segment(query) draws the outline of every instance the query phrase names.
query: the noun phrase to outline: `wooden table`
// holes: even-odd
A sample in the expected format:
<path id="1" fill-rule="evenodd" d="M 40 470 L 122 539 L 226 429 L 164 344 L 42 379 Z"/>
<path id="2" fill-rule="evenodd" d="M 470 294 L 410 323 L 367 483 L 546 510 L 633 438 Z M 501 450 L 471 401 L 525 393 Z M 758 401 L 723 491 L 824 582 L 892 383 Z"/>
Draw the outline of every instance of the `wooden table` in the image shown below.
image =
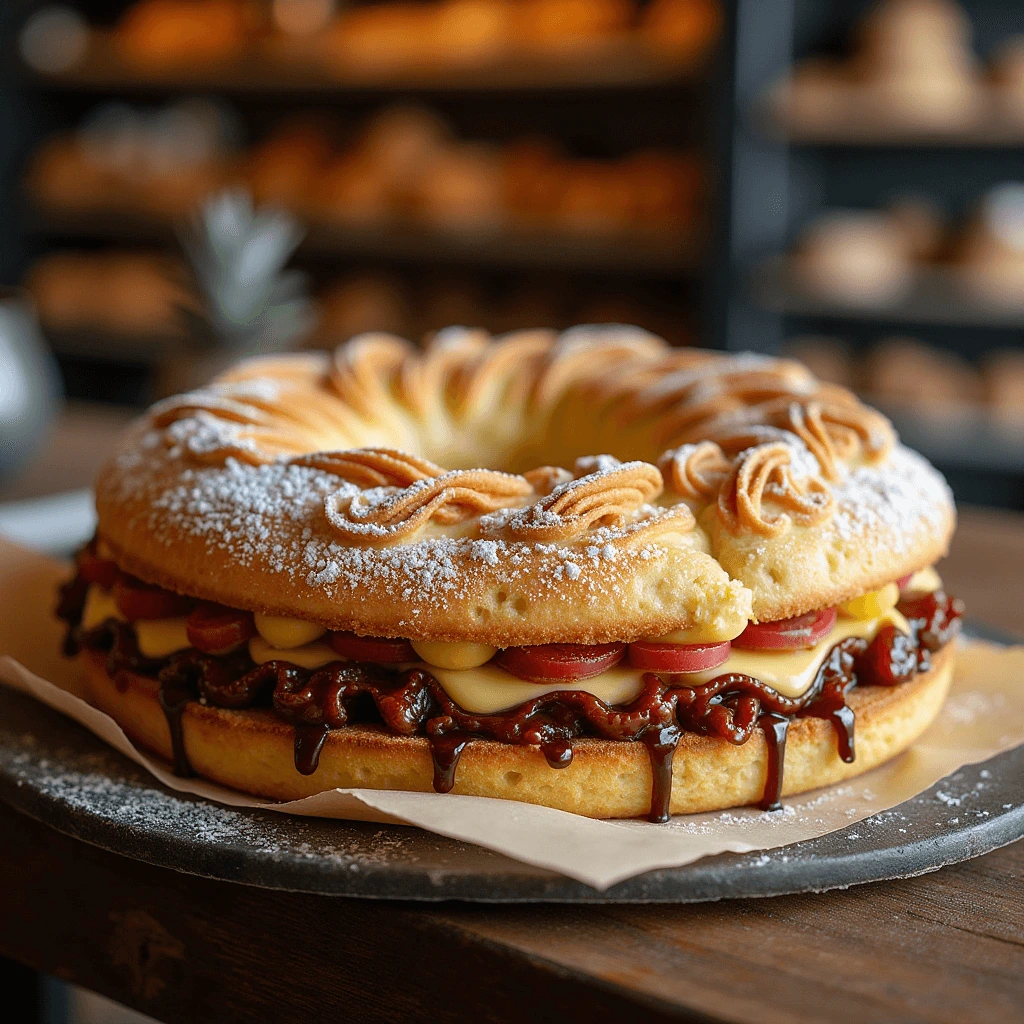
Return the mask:
<path id="1" fill-rule="evenodd" d="M 168 1022 L 225 1021 L 586 1021 L 666 1020 L 778 1022 L 811 1021 L 1024 1021 L 1024 842 L 921 878 L 824 894 L 679 907 L 421 906 L 282 893 L 195 878 L 134 862 L 69 839 L 0 805 L 0 953 L 20 963 L 84 985 Z M 1024 635 L 1024 516 L 968 509 L 943 572 L 951 588 L 965 597 L 973 616 Z M 0 1018 L 12 1011 L 18 967 L 8 961 L 9 983 L 0 994 Z"/>

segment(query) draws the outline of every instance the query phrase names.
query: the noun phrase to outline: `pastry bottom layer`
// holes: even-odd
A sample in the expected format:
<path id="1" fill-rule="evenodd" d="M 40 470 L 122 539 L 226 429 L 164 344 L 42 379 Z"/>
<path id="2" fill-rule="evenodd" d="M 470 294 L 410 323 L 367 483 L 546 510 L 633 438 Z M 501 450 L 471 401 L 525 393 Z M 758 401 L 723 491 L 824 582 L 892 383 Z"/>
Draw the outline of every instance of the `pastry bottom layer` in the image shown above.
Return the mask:
<path id="1" fill-rule="evenodd" d="M 196 775 L 258 797 L 289 801 L 339 787 L 432 792 L 433 764 L 426 738 L 396 736 L 378 727 L 357 725 L 329 731 L 314 775 L 301 775 L 294 766 L 295 729 L 269 710 L 227 710 L 190 701 L 181 716 L 185 751 Z M 597 818 L 633 818 L 647 815 L 651 807 L 652 775 L 649 755 L 643 743 L 583 738 L 574 741 L 574 758 L 568 767 L 553 770 L 538 749 L 477 739 L 465 747 L 453 793 L 524 801 Z M 783 795 L 792 795 L 827 786 L 869 771 L 908 748 L 935 718 L 949 689 L 955 660 L 955 641 L 932 655 L 932 668 L 901 685 L 854 687 L 847 700 L 856 716 L 856 760 L 845 764 L 838 755 L 836 733 L 830 721 L 810 717 L 793 719 L 787 737 Z M 684 733 L 674 757 L 671 814 L 703 812 L 759 803 L 765 790 L 769 747 L 760 729 L 740 746 L 715 737 Z M 90 701 L 116 721 L 135 743 L 170 761 L 171 739 L 155 680 L 131 673 L 122 674 L 123 691 L 116 686 L 105 669 L 105 654 L 87 651 L 80 654 Z"/>

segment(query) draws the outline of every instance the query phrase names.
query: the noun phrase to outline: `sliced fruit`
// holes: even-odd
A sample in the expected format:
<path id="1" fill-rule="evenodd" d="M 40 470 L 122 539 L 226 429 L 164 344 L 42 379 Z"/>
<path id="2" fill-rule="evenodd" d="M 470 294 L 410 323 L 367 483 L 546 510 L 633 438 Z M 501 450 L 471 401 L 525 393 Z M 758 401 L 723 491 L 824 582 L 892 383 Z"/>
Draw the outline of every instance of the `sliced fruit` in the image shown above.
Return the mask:
<path id="1" fill-rule="evenodd" d="M 121 574 L 113 586 L 113 595 L 117 606 L 127 621 L 132 622 L 140 620 L 178 617 L 189 614 L 194 604 L 192 599 L 146 583 L 133 577 Z"/>
<path id="2" fill-rule="evenodd" d="M 641 670 L 672 673 L 689 673 L 705 671 L 723 664 L 729 657 L 731 646 L 729 641 L 712 644 L 697 644 L 687 645 L 644 641 L 631 643 L 628 652 L 628 659 L 631 666 Z"/>
<path id="3" fill-rule="evenodd" d="M 187 633 L 191 645 L 208 654 L 217 655 L 230 653 L 245 644 L 256 632 L 252 613 L 212 603 L 203 603 L 194 609 L 188 617 L 186 625 Z"/>
<path id="4" fill-rule="evenodd" d="M 732 642 L 735 647 L 754 650 L 793 650 L 813 647 L 825 637 L 835 625 L 837 614 L 835 607 L 786 619 L 771 622 L 751 623 L 743 633 Z"/>
<path id="5" fill-rule="evenodd" d="M 899 598 L 901 588 L 895 581 L 876 591 L 868 593 L 852 599 L 840 605 L 840 609 L 844 614 L 854 618 L 865 620 L 878 618 L 895 606 Z"/>
<path id="6" fill-rule="evenodd" d="M 445 669 L 462 670 L 478 667 L 491 660 L 498 649 L 483 643 L 431 641 L 413 640 L 410 645 L 421 659 L 429 664 Z"/>
<path id="7" fill-rule="evenodd" d="M 626 655 L 627 645 L 623 643 L 610 643 L 601 645 L 555 644 L 506 648 L 496 656 L 495 663 L 517 677 L 539 683 L 551 683 L 591 678 L 615 666 Z"/>
<path id="8" fill-rule="evenodd" d="M 417 656 L 410 641 L 402 638 L 388 638 L 359 636 L 353 632 L 331 632 L 327 638 L 327 642 L 335 652 L 347 659 L 354 661 L 387 664 L 413 662 L 417 660 Z"/>

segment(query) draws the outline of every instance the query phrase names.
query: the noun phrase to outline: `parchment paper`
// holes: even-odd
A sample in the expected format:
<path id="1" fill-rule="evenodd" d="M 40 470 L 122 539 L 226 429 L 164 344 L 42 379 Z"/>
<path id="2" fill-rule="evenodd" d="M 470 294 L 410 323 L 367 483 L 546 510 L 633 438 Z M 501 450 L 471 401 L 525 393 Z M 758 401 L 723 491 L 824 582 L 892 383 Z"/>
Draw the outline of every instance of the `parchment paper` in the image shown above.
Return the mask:
<path id="1" fill-rule="evenodd" d="M 746 809 L 677 817 L 664 826 L 640 821 L 597 821 L 561 811 L 509 801 L 464 796 L 354 789 L 335 790 L 287 803 L 264 802 L 202 780 L 175 778 L 166 764 L 136 749 L 113 720 L 78 698 L 74 666 L 59 654 L 62 626 L 52 616 L 56 586 L 69 572 L 65 564 L 0 539 L 0 682 L 31 695 L 77 721 L 151 773 L 165 786 L 235 807 L 253 807 L 300 815 L 407 824 L 489 848 L 524 862 L 552 869 L 601 890 L 625 879 L 659 867 L 679 866 L 722 851 L 745 852 L 774 848 L 826 834 L 907 800 L 965 764 L 977 763 L 1024 742 L 1024 647 L 1007 648 L 975 643 L 966 646 L 959 658 L 953 690 L 939 719 L 909 752 L 887 765 L 845 784 L 785 800 L 783 809 L 772 813 Z"/>

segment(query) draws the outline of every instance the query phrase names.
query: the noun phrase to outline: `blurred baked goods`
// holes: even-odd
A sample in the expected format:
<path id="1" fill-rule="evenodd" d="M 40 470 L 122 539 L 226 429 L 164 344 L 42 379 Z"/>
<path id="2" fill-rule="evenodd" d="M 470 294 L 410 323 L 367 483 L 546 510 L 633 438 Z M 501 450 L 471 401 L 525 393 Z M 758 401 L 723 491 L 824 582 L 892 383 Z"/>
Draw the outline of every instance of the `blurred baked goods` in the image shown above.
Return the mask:
<path id="1" fill-rule="evenodd" d="M 641 33 L 653 52 L 683 61 L 695 60 L 718 35 L 721 29 L 722 12 L 718 0 L 651 0 L 643 10 Z"/>
<path id="2" fill-rule="evenodd" d="M 772 89 L 769 99 L 776 117 L 798 133 L 857 136 L 865 132 L 907 131 L 931 134 L 959 131 L 976 123 L 985 114 L 986 94 L 971 43 L 971 25 L 964 11 L 954 0 L 881 0 L 870 9 L 856 31 L 852 55 L 845 61 L 815 58 L 796 64 L 789 75 Z"/>
<path id="3" fill-rule="evenodd" d="M 1024 35 L 1014 35 L 1001 42 L 992 56 L 990 66 L 990 79 L 997 115 L 1002 119 L 1014 125 L 1024 125 Z"/>
<path id="4" fill-rule="evenodd" d="M 1017 349 L 996 349 L 983 354 L 976 365 L 955 353 L 907 336 L 882 338 L 861 356 L 846 342 L 835 337 L 803 336 L 785 342 L 782 354 L 802 360 L 823 380 L 849 387 L 898 417 L 901 412 L 954 421 L 978 423 L 987 417 L 1016 429 L 1024 425 L 1024 351 Z"/>
<path id="5" fill-rule="evenodd" d="M 874 211 L 834 211 L 819 217 L 801 236 L 789 261 L 792 279 L 797 288 L 813 297 L 858 306 L 875 306 L 895 303 L 905 296 L 913 283 L 912 251 L 908 237 L 897 222 L 885 213 Z"/>
<path id="6" fill-rule="evenodd" d="M 245 186 L 259 203 L 281 206 L 312 222 L 361 226 L 404 222 L 460 232 L 488 230 L 501 226 L 582 234 L 650 232 L 675 235 L 696 224 L 704 190 L 704 171 L 697 156 L 665 150 L 645 150 L 616 159 L 588 160 L 569 157 L 544 139 L 499 144 L 460 140 L 435 112 L 413 105 L 390 106 L 368 120 L 346 145 L 339 145 L 336 125 L 324 118 L 305 116 L 285 122 L 244 154 L 236 154 L 232 119 L 204 101 L 187 101 L 151 112 L 113 103 L 100 108 L 73 136 L 49 140 L 30 162 L 25 186 L 37 205 L 50 213 L 123 212 L 180 220 L 211 193 L 235 184 Z"/>
<path id="7" fill-rule="evenodd" d="M 30 270 L 25 280 L 26 287 L 32 296 L 44 327 L 64 331 L 94 331 L 118 334 L 157 334 L 165 336 L 179 333 L 178 308 L 194 305 L 182 267 L 170 258 L 150 253 L 87 253 L 61 252 L 42 258 Z"/>
<path id="8" fill-rule="evenodd" d="M 1014 309 L 1024 309 L 1024 183 L 1004 183 L 985 195 L 963 230 L 954 251 L 956 268 L 961 285 L 973 296 L 987 303 Z"/>
<path id="9" fill-rule="evenodd" d="M 262 8 L 249 0 L 140 0 L 125 13 L 114 32 L 115 45 L 125 60 L 142 67 L 165 68 L 223 63 L 238 56 L 255 37 L 262 23 Z"/>
<path id="10" fill-rule="evenodd" d="M 982 386 L 984 399 L 993 416 L 999 420 L 1016 427 L 1024 425 L 1024 352 L 1019 349 L 1001 349 L 988 353 L 982 360 Z"/>
<path id="11" fill-rule="evenodd" d="M 817 378 L 855 390 L 859 382 L 854 371 L 853 354 L 850 345 L 838 338 L 826 336 L 808 335 L 790 339 L 783 345 L 782 354 L 804 363 Z"/>
<path id="12" fill-rule="evenodd" d="M 91 35 L 109 38 L 110 49 L 138 72 L 160 75 L 199 68 L 220 68 L 253 56 L 288 62 L 297 67 L 333 70 L 342 78 L 372 79 L 502 67 L 507 70 L 571 59 L 580 78 L 586 80 L 592 58 L 610 57 L 621 62 L 656 59 L 680 65 L 695 63 L 714 42 L 721 28 L 720 0 L 498 0 L 387 0 L 351 3 L 338 0 L 136 0 L 109 33 L 91 31 L 83 21 L 78 27 L 73 59 L 55 58 L 56 45 L 28 46 L 32 64 L 48 71 L 65 70 L 85 53 Z"/>
<path id="13" fill-rule="evenodd" d="M 55 211 L 117 210 L 176 218 L 190 212 L 204 197 L 227 184 L 237 127 L 229 108 L 204 100 L 184 100 L 153 111 L 116 102 L 106 103 L 95 111 L 72 136 L 48 140 L 30 161 L 26 181 L 28 191 L 39 206 Z"/>
<path id="14" fill-rule="evenodd" d="M 982 102 L 976 58 L 971 49 L 971 25 L 965 13 L 954 0 L 887 0 L 874 6 L 861 24 L 857 49 L 850 66 L 861 100 L 874 108 L 877 116 L 903 124 L 955 130 L 979 115 Z"/>
<path id="15" fill-rule="evenodd" d="M 333 149 L 324 127 L 314 120 L 303 117 L 290 122 L 250 153 L 246 162 L 245 179 L 257 204 L 270 204 L 298 210 L 308 201 L 315 183 L 323 174 L 333 155 Z"/>
<path id="16" fill-rule="evenodd" d="M 647 53 L 679 63 L 694 61 L 714 40 L 720 27 L 720 8 L 717 0 L 656 0 L 640 8 L 634 0 L 435 0 L 431 3 L 393 2 L 348 7 L 323 35 L 320 49 L 331 65 L 344 74 L 388 76 L 450 68 L 485 67 L 492 64 L 594 57 L 606 53 Z"/>
<path id="17" fill-rule="evenodd" d="M 611 160 L 570 159 L 547 139 L 529 139 L 502 146 L 459 140 L 445 123 L 429 110 L 413 106 L 389 107 L 369 121 L 348 146 L 336 151 L 324 136 L 318 140 L 310 122 L 287 125 L 254 148 L 246 160 L 244 176 L 254 193 L 284 203 L 311 220 L 352 224 L 410 221 L 458 231 L 491 229 L 499 225 L 543 228 L 584 234 L 633 231 L 677 232 L 695 223 L 704 177 L 699 160 L 687 154 L 650 150 Z"/>
<path id="18" fill-rule="evenodd" d="M 409 329 L 411 320 L 403 286 L 399 280 L 388 275 L 359 274 L 342 278 L 321 295 L 319 302 L 319 323 L 317 341 L 329 348 L 358 334 L 366 332 L 380 331 L 404 336 Z"/>
<path id="19" fill-rule="evenodd" d="M 917 195 L 905 195 L 896 199 L 887 206 L 886 213 L 890 221 L 903 236 L 907 251 L 914 261 L 924 262 L 938 258 L 945 242 L 946 226 L 942 213 L 933 203 Z"/>
<path id="20" fill-rule="evenodd" d="M 933 411 L 947 410 L 980 400 L 979 375 L 966 361 L 954 354 L 906 337 L 894 337 L 881 340 L 867 355 L 864 389 L 880 401 L 901 405 L 926 407 Z"/>
<path id="21" fill-rule="evenodd" d="M 629 29 L 634 15 L 634 6 L 631 0 L 520 0 L 516 5 L 515 29 L 517 41 L 523 48 L 559 54 L 577 51 L 591 51 L 603 45 L 624 37 Z"/>
<path id="22" fill-rule="evenodd" d="M 484 329 L 495 334 L 537 326 L 560 328 L 575 322 L 639 324 L 649 330 L 662 327 L 673 344 L 692 344 L 690 326 L 668 312 L 655 295 L 583 283 L 567 298 L 566 291 L 537 276 L 501 280 L 495 288 L 476 277 L 451 273 L 403 275 L 382 272 L 354 273 L 344 275 L 321 290 L 317 300 L 319 325 L 312 344 L 327 349 L 361 332 L 380 331 L 420 338 L 451 324 Z"/>

